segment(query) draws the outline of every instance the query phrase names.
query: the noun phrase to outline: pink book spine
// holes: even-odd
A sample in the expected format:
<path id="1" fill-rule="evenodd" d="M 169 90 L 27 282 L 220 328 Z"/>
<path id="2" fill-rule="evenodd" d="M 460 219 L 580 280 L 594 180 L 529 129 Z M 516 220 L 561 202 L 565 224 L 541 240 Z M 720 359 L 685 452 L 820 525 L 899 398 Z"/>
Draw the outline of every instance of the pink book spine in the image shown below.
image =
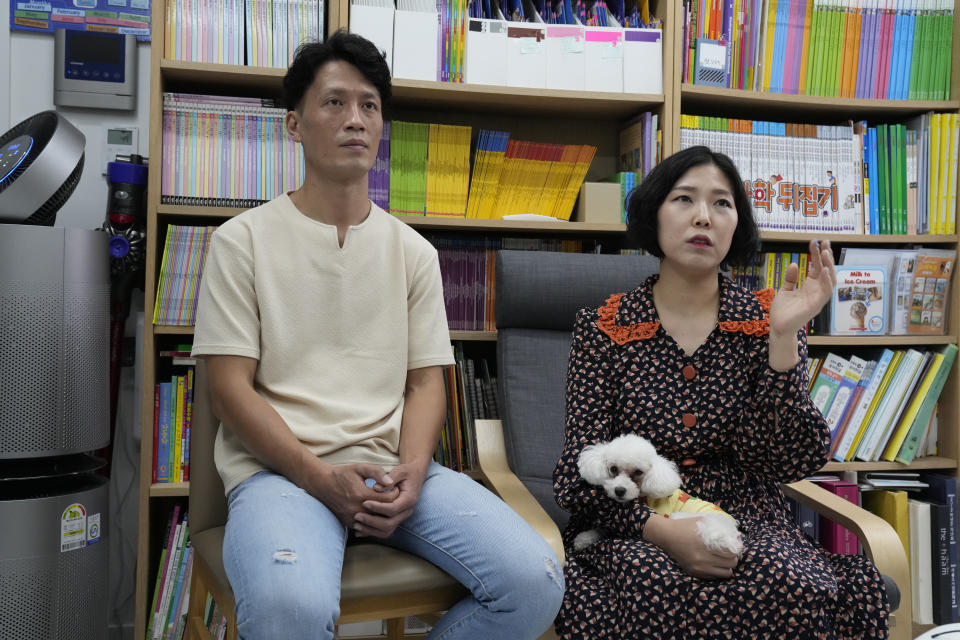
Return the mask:
<path id="1" fill-rule="evenodd" d="M 857 555 L 859 551 L 859 543 L 855 535 L 844 527 L 822 516 L 820 525 L 821 533 L 821 544 L 830 552 L 842 555 Z M 819 483 L 824 488 L 854 504 L 859 504 L 858 489 L 857 484 L 841 481 L 824 481 Z"/>

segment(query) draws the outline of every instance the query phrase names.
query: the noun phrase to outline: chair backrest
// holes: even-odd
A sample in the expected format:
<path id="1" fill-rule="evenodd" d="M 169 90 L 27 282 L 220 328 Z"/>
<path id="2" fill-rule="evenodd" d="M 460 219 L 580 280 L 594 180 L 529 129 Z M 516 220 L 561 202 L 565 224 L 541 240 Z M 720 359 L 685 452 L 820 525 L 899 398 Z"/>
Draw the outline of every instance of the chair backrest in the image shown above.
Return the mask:
<path id="1" fill-rule="evenodd" d="M 633 290 L 650 275 L 659 271 L 659 260 L 651 256 L 634 256 L 523 251 L 499 251 L 496 263 L 496 287 L 497 365 L 505 444 L 511 468 L 562 530 L 569 515 L 557 506 L 553 497 L 553 470 L 562 450 L 565 421 L 565 396 L 567 365 L 576 313 L 580 308 L 601 306 L 610 294 Z"/>
<path id="2" fill-rule="evenodd" d="M 204 361 L 200 358 L 195 366 L 191 430 L 190 479 L 189 495 L 190 503 L 190 530 L 193 535 L 209 529 L 225 525 L 227 518 L 227 506 L 223 484 L 214 462 L 214 444 L 220 422 L 213 413 L 209 396 Z"/>

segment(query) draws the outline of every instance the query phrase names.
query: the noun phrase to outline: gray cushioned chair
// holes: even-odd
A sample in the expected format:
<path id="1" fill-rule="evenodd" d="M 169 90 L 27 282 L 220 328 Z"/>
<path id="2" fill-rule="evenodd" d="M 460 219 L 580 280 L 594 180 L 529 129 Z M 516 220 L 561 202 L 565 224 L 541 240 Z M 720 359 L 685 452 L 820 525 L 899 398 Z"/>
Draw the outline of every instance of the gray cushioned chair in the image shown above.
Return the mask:
<path id="1" fill-rule="evenodd" d="M 544 536 L 563 560 L 564 556 L 559 530 L 566 525 L 567 515 L 554 502 L 552 474 L 563 445 L 567 364 L 576 312 L 580 308 L 601 306 L 610 294 L 632 290 L 659 268 L 659 262 L 653 257 L 516 251 L 500 251 L 496 263 L 496 310 L 498 373 L 503 421 L 477 420 L 477 437 L 480 465 L 489 485 Z M 853 531 L 887 580 L 889 596 L 897 612 L 890 638 L 905 640 L 911 638 L 910 584 L 905 551 L 893 528 L 880 518 L 807 481 L 784 485 L 784 493 Z"/>
<path id="2" fill-rule="evenodd" d="M 388 640 L 403 639 L 404 616 L 415 615 L 428 620 L 436 620 L 435 613 L 447 610 L 468 593 L 464 587 L 435 566 L 415 556 L 376 543 L 356 543 L 347 546 L 341 580 L 340 624 L 381 619 L 387 620 Z M 189 640 L 209 640 L 210 636 L 203 624 L 204 608 L 208 592 L 228 619 L 227 640 L 236 640 L 237 634 L 233 595 L 222 563 L 222 548 L 227 511 L 223 485 L 213 461 L 213 447 L 219 422 L 211 411 L 204 364 L 201 359 L 196 366 L 191 438 L 190 519 L 190 536 L 195 556 L 187 630 Z"/>

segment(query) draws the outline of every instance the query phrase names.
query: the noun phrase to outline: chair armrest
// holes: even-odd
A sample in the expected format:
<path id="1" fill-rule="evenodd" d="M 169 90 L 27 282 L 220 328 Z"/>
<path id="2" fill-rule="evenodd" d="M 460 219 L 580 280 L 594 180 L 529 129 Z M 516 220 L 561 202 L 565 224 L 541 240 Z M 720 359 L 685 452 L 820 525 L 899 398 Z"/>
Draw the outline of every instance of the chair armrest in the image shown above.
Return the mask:
<path id="1" fill-rule="evenodd" d="M 510 470 L 507 460 L 501 420 L 475 420 L 475 427 L 479 466 L 488 486 L 542 536 L 552 548 L 563 565 L 565 557 L 561 535 L 556 524 L 516 475 Z"/>
<path id="2" fill-rule="evenodd" d="M 861 543 L 867 556 L 873 561 L 879 572 L 893 579 L 900 591 L 900 604 L 896 613 L 897 625 L 891 632 L 891 638 L 912 638 L 911 582 L 906 553 L 901 540 L 892 526 L 880 517 L 809 481 L 800 481 L 781 485 L 785 495 L 809 507 L 821 515 L 851 531 Z"/>

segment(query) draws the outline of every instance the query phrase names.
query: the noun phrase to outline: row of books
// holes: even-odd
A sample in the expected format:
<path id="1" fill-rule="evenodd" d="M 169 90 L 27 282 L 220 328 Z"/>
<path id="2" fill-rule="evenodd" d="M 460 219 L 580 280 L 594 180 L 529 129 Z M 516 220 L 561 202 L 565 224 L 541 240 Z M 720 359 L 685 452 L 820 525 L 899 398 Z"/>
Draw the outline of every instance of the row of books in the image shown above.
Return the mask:
<path id="1" fill-rule="evenodd" d="M 731 267 L 730 274 L 731 279 L 751 291 L 756 291 L 769 288 L 778 289 L 782 286 L 787 267 L 792 263 L 797 263 L 799 272 L 798 286 L 802 284 L 807 275 L 808 257 L 807 252 L 758 252 L 747 266 L 737 266 Z"/>
<path id="2" fill-rule="evenodd" d="M 377 158 L 368 178 L 370 198 L 378 205 L 396 215 L 420 215 L 445 217 L 496 218 L 516 214 L 537 214 L 566 220 L 570 217 L 580 189 L 596 150 L 593 146 L 537 143 L 512 139 L 509 132 L 481 130 L 477 134 L 472 174 L 470 163 L 472 133 L 470 127 L 429 123 L 395 121 L 384 127 Z"/>
<path id="3" fill-rule="evenodd" d="M 887 233 L 918 233 L 951 234 L 955 232 L 958 159 L 960 144 L 960 123 L 956 114 L 928 114 L 903 124 L 870 126 L 864 121 L 842 125 L 793 124 L 686 115 L 681 116 L 681 149 L 703 144 L 730 157 L 739 170 L 759 228 L 772 230 L 870 234 Z"/>
<path id="4" fill-rule="evenodd" d="M 500 419 L 499 397 L 496 378 L 493 374 L 495 367 L 484 358 L 465 358 L 462 342 L 453 342 L 455 366 L 446 368 L 444 372 L 445 389 L 447 400 L 447 415 L 434 460 L 454 470 L 463 471 L 477 468 L 476 435 L 474 421 L 478 419 Z"/>
<path id="5" fill-rule="evenodd" d="M 210 635 L 210 640 L 224 640 L 226 636 L 226 632 L 228 623 L 226 617 L 221 611 L 211 593 L 207 592 L 205 601 L 203 622 L 205 627 Z"/>
<path id="6" fill-rule="evenodd" d="M 322 40 L 324 31 L 324 0 L 167 0 L 164 56 L 169 59 L 199 62 L 286 68 L 292 60 L 294 52 L 301 43 Z"/>
<path id="7" fill-rule="evenodd" d="M 154 483 L 183 482 L 190 480 L 190 452 L 193 400 L 194 367 L 187 366 L 183 375 L 172 375 L 168 381 L 157 383 L 154 388 L 154 456 L 152 474 Z M 189 345 L 184 345 L 177 348 L 186 350 L 181 353 L 189 356 Z M 172 353 L 168 351 L 160 351 L 161 357 Z"/>
<path id="8" fill-rule="evenodd" d="M 910 464 L 933 428 L 936 404 L 956 357 L 957 345 L 949 344 L 939 351 L 910 349 L 888 349 L 859 356 L 854 354 L 847 357 L 831 352 L 808 360 L 811 398 L 825 418 L 830 429 L 831 443 L 829 455 L 833 460 L 892 461 Z"/>
<path id="9" fill-rule="evenodd" d="M 180 640 L 184 637 L 190 594 L 190 581 L 193 564 L 193 549 L 190 541 L 187 511 L 179 505 L 174 505 L 164 536 L 152 602 L 148 614 L 147 639 L 152 640 Z"/>
<path id="10" fill-rule="evenodd" d="M 287 136 L 284 122 L 286 110 L 272 105 L 272 101 L 253 98 L 230 97 L 175 93 L 165 93 L 163 98 L 162 141 L 165 150 L 161 171 L 161 194 L 166 203 L 217 204 L 216 199 L 247 201 L 266 201 L 300 185 L 306 173 L 301 147 Z"/>
<path id="11" fill-rule="evenodd" d="M 191 326 L 195 323 L 199 289 L 211 238 L 216 226 L 167 225 L 166 234 L 159 272 L 153 316 L 153 324 L 158 325 Z"/>
<path id="12" fill-rule="evenodd" d="M 953 32 L 953 0 L 683 0 L 683 82 L 718 85 L 730 88 L 817 96 L 907 100 L 948 100 Z M 703 73 L 704 68 L 722 73 Z M 714 64 L 703 62 L 713 56 Z"/>
<path id="13" fill-rule="evenodd" d="M 449 329 L 453 331 L 495 331 L 495 265 L 496 253 L 502 249 L 536 251 L 557 251 L 580 253 L 596 248 L 588 240 L 491 237 L 463 237 L 447 235 L 427 235 L 428 239 L 438 250 L 445 304 Z"/>
<path id="14" fill-rule="evenodd" d="M 910 566 L 913 622 L 926 625 L 945 625 L 960 621 L 958 571 L 958 522 L 956 477 L 934 472 L 846 472 L 841 476 L 822 475 L 809 478 L 825 489 L 861 506 L 887 521 L 895 530 L 903 545 Z M 801 504 L 791 503 L 791 509 L 798 524 L 809 537 L 820 542 L 830 552 L 854 556 L 861 551 L 853 533 Z"/>
<path id="15" fill-rule="evenodd" d="M 956 250 L 920 246 L 915 248 L 879 248 L 845 247 L 841 249 L 836 271 L 837 284 L 830 304 L 818 318 L 817 331 L 834 335 L 944 335 L 947 328 L 951 281 L 956 259 Z"/>
<path id="16" fill-rule="evenodd" d="M 644 177 L 660 162 L 662 155 L 662 137 L 659 128 L 659 116 L 651 112 L 642 112 L 625 123 L 619 132 L 619 147 L 618 172 L 636 173 L 640 178 Z"/>

